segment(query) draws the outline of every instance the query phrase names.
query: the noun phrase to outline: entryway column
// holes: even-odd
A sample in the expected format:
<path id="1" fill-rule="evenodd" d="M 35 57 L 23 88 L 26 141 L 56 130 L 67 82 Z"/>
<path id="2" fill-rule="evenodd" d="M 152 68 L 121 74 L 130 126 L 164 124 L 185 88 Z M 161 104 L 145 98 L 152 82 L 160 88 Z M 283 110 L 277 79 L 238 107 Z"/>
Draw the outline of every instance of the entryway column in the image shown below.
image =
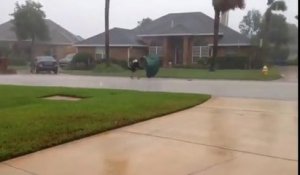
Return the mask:
<path id="1" fill-rule="evenodd" d="M 127 50 L 127 62 L 128 66 L 129 66 L 131 54 L 131 47 L 128 47 Z"/>
<path id="2" fill-rule="evenodd" d="M 168 67 L 168 63 L 170 60 L 170 45 L 168 37 L 165 37 L 163 41 L 163 67 Z"/>
<path id="3" fill-rule="evenodd" d="M 190 54 L 191 50 L 190 52 L 190 46 L 189 37 L 187 36 L 184 37 L 183 46 L 183 65 L 186 65 L 191 64 Z"/>

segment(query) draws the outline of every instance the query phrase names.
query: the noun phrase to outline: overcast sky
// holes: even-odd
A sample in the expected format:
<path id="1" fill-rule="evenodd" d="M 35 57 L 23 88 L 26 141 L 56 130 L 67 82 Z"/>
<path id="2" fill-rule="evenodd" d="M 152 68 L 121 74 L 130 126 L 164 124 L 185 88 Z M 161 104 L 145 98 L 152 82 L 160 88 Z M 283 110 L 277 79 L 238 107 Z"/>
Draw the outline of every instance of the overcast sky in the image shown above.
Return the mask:
<path id="1" fill-rule="evenodd" d="M 188 12 L 195 12 L 200 11 L 213 18 L 214 12 L 212 5 L 211 0 L 133 0 L 111 0 L 110 23 L 110 28 L 117 27 L 127 28 L 129 29 L 133 28 L 137 25 L 137 21 L 141 20 L 142 18 L 149 17 L 152 19 L 156 19 L 169 13 Z M 105 0 L 35 0 L 38 1 L 44 6 L 43 9 L 46 13 L 47 17 L 65 28 L 75 34 L 87 38 L 100 33 L 104 31 L 104 8 Z M 238 10 L 230 11 L 229 18 L 229 26 L 235 30 L 239 31 L 238 27 L 239 23 L 248 10 L 257 9 L 263 13 L 267 7 L 266 4 L 267 0 L 246 0 L 246 8 L 243 10 Z M 13 12 L 16 0 L 0 0 L 0 23 L 4 23 L 12 18 L 8 15 Z M 287 17 L 287 21 L 291 23 L 298 24 L 298 23 L 295 17 L 298 13 L 298 0 L 285 0 L 289 10 L 283 14 Z M 18 2 L 22 3 L 26 0 L 18 0 Z"/>

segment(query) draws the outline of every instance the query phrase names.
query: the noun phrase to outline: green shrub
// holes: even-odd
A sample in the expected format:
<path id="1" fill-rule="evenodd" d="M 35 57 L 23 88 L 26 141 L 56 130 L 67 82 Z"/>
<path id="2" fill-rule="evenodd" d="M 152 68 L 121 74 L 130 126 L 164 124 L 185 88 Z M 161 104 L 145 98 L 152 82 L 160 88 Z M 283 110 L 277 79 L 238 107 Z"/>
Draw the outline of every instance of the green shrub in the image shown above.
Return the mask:
<path id="1" fill-rule="evenodd" d="M 11 52 L 11 50 L 7 47 L 0 47 L 0 58 L 3 57 L 8 57 Z"/>
<path id="2" fill-rule="evenodd" d="M 279 48 L 273 48 L 271 53 L 272 61 L 276 64 L 284 64 L 287 60 L 289 56 L 290 52 L 288 47 L 283 47 Z"/>
<path id="3" fill-rule="evenodd" d="M 215 61 L 215 65 L 217 69 L 245 69 L 249 67 L 249 57 L 241 56 L 224 56 L 222 57 L 216 57 Z M 212 58 L 209 58 L 208 63 L 208 65 L 210 65 L 212 60 Z"/>
<path id="4" fill-rule="evenodd" d="M 10 66 L 11 65 L 26 65 L 29 59 L 25 54 L 23 54 L 16 52 L 8 47 L 7 46 L 4 46 L 0 47 L 0 59 L 1 57 L 8 58 Z"/>
<path id="5" fill-rule="evenodd" d="M 261 57 L 253 57 L 252 59 L 251 57 L 250 64 L 251 69 L 262 69 L 263 65 L 263 61 Z"/>
<path id="6" fill-rule="evenodd" d="M 92 55 L 88 53 L 77 53 L 73 58 L 70 65 L 66 68 L 68 69 L 77 70 L 87 70 L 91 69 L 95 67 L 95 63 L 94 59 Z"/>
<path id="7" fill-rule="evenodd" d="M 111 59 L 111 63 L 114 64 L 118 65 L 124 69 L 128 69 L 128 63 L 127 59 Z M 129 59 L 132 60 L 133 60 L 133 58 Z"/>
<path id="8" fill-rule="evenodd" d="M 124 72 L 125 69 L 127 69 L 127 68 L 123 68 L 123 67 L 117 64 L 111 63 L 110 66 L 108 66 L 105 64 L 100 64 L 96 65 L 94 69 L 92 70 L 95 72 L 105 73 L 109 73 Z"/>
<path id="9" fill-rule="evenodd" d="M 111 61 L 112 64 L 115 64 L 120 66 L 124 69 L 128 69 L 128 59 L 116 59 L 112 58 Z M 140 59 L 140 58 L 138 59 L 140 66 L 141 67 L 139 68 L 144 69 L 146 65 L 146 60 Z M 135 59 L 137 58 L 129 58 L 129 60 L 130 62 L 134 60 Z"/>
<path id="10" fill-rule="evenodd" d="M 287 65 L 298 65 L 298 58 L 294 58 L 296 59 L 288 60 L 286 61 Z"/>
<path id="11" fill-rule="evenodd" d="M 14 54 L 10 54 L 12 55 L 8 56 L 9 60 L 9 64 L 11 65 L 15 65 L 22 66 L 20 65 L 25 65 L 30 61 L 28 61 L 29 59 L 24 56 L 16 55 Z"/>
<path id="12" fill-rule="evenodd" d="M 209 67 L 207 65 L 203 65 L 200 63 L 197 64 L 183 65 L 174 65 L 171 67 L 176 68 L 192 69 L 205 69 Z"/>
<path id="13" fill-rule="evenodd" d="M 220 57 L 216 57 L 215 62 L 215 67 L 218 69 L 250 69 L 248 68 L 256 69 L 260 69 L 262 64 L 262 60 L 259 58 L 254 58 L 250 59 L 250 57 L 244 56 L 224 56 Z M 210 58 L 203 59 L 199 59 L 198 64 L 202 66 L 199 66 L 203 68 L 208 68 L 210 65 L 212 60 L 211 56 Z"/>
<path id="14" fill-rule="evenodd" d="M 208 68 L 210 64 L 210 59 L 212 58 L 208 57 L 201 57 L 203 58 L 199 58 L 197 62 L 199 67 L 200 68 L 204 69 L 208 69 Z"/>
<path id="15" fill-rule="evenodd" d="M 72 62 L 75 63 L 84 63 L 88 64 L 92 62 L 93 62 L 93 56 L 91 54 L 87 53 L 78 53 L 73 57 Z"/>

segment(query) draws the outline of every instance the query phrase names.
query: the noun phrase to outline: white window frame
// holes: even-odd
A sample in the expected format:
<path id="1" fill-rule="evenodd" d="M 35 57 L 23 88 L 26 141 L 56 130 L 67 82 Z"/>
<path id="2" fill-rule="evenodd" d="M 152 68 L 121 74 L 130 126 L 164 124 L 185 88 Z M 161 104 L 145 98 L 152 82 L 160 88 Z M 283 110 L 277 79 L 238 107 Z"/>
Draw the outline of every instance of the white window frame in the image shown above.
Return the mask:
<path id="1" fill-rule="evenodd" d="M 95 59 L 97 59 L 97 55 L 100 55 L 100 59 L 104 59 L 105 57 L 105 51 L 103 47 L 97 47 L 95 51 Z"/>
<path id="2" fill-rule="evenodd" d="M 197 63 L 197 60 L 195 58 L 197 57 L 201 59 L 201 58 L 206 57 L 210 57 L 211 55 L 210 49 L 211 50 L 209 46 L 193 46 L 192 49 L 192 63 Z M 208 55 L 204 55 L 202 50 L 204 49 L 208 49 Z M 199 54 L 195 55 L 194 52 L 195 52 L 194 49 L 198 49 Z"/>
<path id="3" fill-rule="evenodd" d="M 163 47 L 161 46 L 151 46 L 147 49 L 149 49 L 149 55 L 150 53 L 153 54 L 160 56 L 164 55 L 163 54 Z M 156 53 L 151 52 L 151 49 L 156 51 L 154 52 Z"/>

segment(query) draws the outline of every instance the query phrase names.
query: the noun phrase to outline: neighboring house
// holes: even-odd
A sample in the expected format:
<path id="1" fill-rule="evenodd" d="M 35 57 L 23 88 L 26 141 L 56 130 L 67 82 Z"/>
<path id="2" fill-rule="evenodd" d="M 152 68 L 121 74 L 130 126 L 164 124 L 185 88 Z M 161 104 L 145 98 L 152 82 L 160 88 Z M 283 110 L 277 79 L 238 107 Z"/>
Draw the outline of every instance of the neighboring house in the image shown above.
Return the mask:
<path id="1" fill-rule="evenodd" d="M 136 32 L 133 30 L 124 29 L 120 28 L 114 28 L 110 30 L 110 55 L 111 59 L 126 60 L 130 58 L 135 58 L 140 57 L 147 54 L 148 48 L 148 46 L 143 43 L 138 37 Z M 84 52 L 92 54 L 96 60 L 104 59 L 105 57 L 105 35 L 106 34 L 102 33 L 100 34 L 95 36 L 87 39 L 75 44 L 75 45 L 78 49 L 78 52 Z"/>
<path id="2" fill-rule="evenodd" d="M 49 36 L 51 38 L 47 41 L 36 41 L 35 51 L 35 55 L 49 55 L 54 56 L 59 59 L 63 58 L 67 54 L 76 52 L 76 47 L 73 46 L 75 43 L 80 41 L 80 37 L 76 36 L 59 25 L 52 21 L 48 19 L 45 20 L 49 30 Z M 11 21 L 10 21 L 0 25 L 0 43 L 3 47 L 3 45 L 7 46 L 11 48 L 17 48 L 21 49 L 24 53 L 28 54 L 30 50 L 30 48 L 31 40 L 22 41 L 18 41 L 18 40 L 15 33 L 12 29 L 13 25 Z"/>
<path id="3" fill-rule="evenodd" d="M 210 17 L 200 12 L 196 12 L 192 13 L 181 13 L 169 14 L 155 20 L 145 26 L 135 28 L 131 30 L 118 28 L 114 28 L 110 30 L 111 59 L 128 59 L 132 57 L 138 58 L 144 55 L 153 54 L 159 55 L 162 59 L 163 66 L 166 66 L 170 63 L 177 65 L 184 65 L 197 63 L 198 59 L 210 57 L 212 55 L 213 37 L 213 32 L 214 20 Z M 249 56 L 253 51 L 249 39 L 232 29 L 220 23 L 219 40 L 219 45 L 218 56 L 233 55 L 244 55 Z M 105 58 L 104 52 L 105 34 L 102 33 L 74 45 L 78 47 L 78 52 L 88 52 L 92 54 L 97 58 Z"/>

